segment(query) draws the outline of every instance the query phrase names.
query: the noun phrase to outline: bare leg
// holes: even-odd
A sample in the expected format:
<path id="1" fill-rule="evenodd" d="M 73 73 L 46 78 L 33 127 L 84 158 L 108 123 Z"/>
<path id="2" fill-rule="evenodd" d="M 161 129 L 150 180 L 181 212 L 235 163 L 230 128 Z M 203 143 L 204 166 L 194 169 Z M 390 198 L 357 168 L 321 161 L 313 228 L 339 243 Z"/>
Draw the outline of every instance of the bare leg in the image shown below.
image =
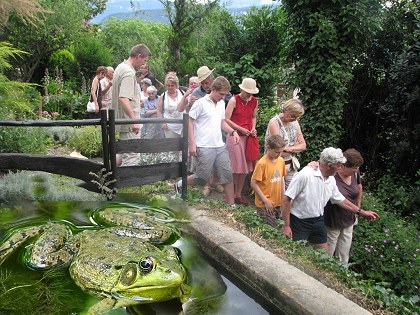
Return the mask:
<path id="1" fill-rule="evenodd" d="M 245 182 L 246 174 L 235 174 L 237 173 L 233 174 L 233 179 L 235 192 L 234 194 L 235 198 L 240 198 L 242 193 L 243 187 Z"/>
<path id="2" fill-rule="evenodd" d="M 223 184 L 223 185 L 225 193 L 225 200 L 228 205 L 230 205 L 234 204 L 234 187 L 233 182 L 229 182 L 231 183 Z"/>

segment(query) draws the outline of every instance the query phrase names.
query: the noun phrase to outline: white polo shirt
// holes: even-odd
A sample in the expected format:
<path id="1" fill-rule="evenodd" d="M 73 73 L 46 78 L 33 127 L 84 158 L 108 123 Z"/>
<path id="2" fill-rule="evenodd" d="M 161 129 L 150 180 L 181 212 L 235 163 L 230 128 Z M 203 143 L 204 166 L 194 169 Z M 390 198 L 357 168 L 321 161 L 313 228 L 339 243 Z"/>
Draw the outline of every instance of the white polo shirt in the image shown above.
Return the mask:
<path id="1" fill-rule="evenodd" d="M 214 148 L 222 147 L 225 145 L 222 138 L 221 124 L 223 119 L 225 118 L 225 103 L 222 99 L 216 104 L 210 99 L 209 95 L 205 95 L 205 96 L 195 101 L 189 112 L 189 116 L 194 119 L 194 132 L 196 144 L 197 147 Z"/>
<path id="2" fill-rule="evenodd" d="M 312 218 L 322 216 L 324 212 L 324 208 L 329 200 L 334 204 L 341 203 L 345 198 L 338 190 L 334 176 L 329 176 L 326 181 L 319 170 L 315 170 L 307 165 L 299 172 L 295 174 L 285 194 L 292 199 L 291 209 L 290 213 L 301 219 Z"/>

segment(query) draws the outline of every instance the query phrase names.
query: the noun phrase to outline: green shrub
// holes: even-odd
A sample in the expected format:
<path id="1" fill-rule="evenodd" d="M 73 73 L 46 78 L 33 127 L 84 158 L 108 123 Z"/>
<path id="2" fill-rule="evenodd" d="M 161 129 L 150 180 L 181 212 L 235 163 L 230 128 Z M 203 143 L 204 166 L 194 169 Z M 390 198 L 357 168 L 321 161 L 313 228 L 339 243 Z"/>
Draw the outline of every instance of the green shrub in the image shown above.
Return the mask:
<path id="1" fill-rule="evenodd" d="M 90 95 L 88 94 L 85 94 L 81 95 L 77 95 L 73 96 L 72 102 L 73 106 L 72 118 L 75 119 L 83 119 L 87 118 L 87 115 L 86 106 L 89 100 Z"/>
<path id="2" fill-rule="evenodd" d="M 67 144 L 70 138 L 74 135 L 75 131 L 73 127 L 64 127 L 54 126 L 56 127 L 51 127 L 45 128 L 47 137 L 53 141 L 51 142 L 55 142 L 61 144 Z"/>
<path id="3" fill-rule="evenodd" d="M 0 202 L 5 202 L 19 200 L 54 201 L 66 200 L 87 201 L 102 200 L 105 198 L 97 193 L 91 192 L 79 187 L 82 182 L 81 180 L 59 175 L 44 172 L 22 171 L 14 173 L 11 172 L 3 176 L 0 180 Z"/>
<path id="4" fill-rule="evenodd" d="M 400 176 L 385 175 L 380 179 L 378 181 L 377 195 L 383 202 L 391 207 L 395 213 L 405 217 L 411 217 L 415 222 L 418 228 L 420 227 L 420 219 L 417 213 L 420 206 L 420 180 L 413 184 L 406 177 Z M 417 173 L 417 177 L 420 178 L 420 169 Z"/>
<path id="5" fill-rule="evenodd" d="M 44 143 L 46 137 L 45 130 L 41 127 L 0 127 L 0 152 L 5 153 L 9 152 L 18 153 L 42 154 L 46 154 L 46 147 Z"/>
<path id="6" fill-rule="evenodd" d="M 72 100 L 73 96 L 70 94 L 62 94 L 60 95 L 51 95 L 47 97 L 44 97 L 44 101 L 42 107 L 43 112 L 46 111 L 50 113 L 51 115 L 54 113 L 58 113 L 57 117 L 58 117 L 63 120 L 64 119 L 70 119 L 72 116 Z"/>
<path id="7" fill-rule="evenodd" d="M 353 245 L 351 258 L 353 263 L 351 269 L 363 274 L 367 277 L 383 284 L 381 285 L 394 289 L 398 295 L 415 298 L 419 291 L 420 249 L 419 239 L 420 237 L 418 229 L 412 224 L 407 223 L 403 218 L 389 211 L 390 204 L 385 201 L 385 203 L 378 202 L 378 200 L 366 194 L 362 205 L 367 209 L 375 210 L 380 214 L 380 218 L 374 222 L 370 223 L 365 220 L 359 220 L 359 224 L 355 228 L 353 238 Z"/>
<path id="8" fill-rule="evenodd" d="M 74 134 L 70 139 L 68 143 L 70 147 L 78 151 L 83 155 L 90 157 L 96 157 L 100 155 L 102 151 L 102 144 L 101 129 L 96 126 L 83 126 L 85 127 L 76 128 Z"/>

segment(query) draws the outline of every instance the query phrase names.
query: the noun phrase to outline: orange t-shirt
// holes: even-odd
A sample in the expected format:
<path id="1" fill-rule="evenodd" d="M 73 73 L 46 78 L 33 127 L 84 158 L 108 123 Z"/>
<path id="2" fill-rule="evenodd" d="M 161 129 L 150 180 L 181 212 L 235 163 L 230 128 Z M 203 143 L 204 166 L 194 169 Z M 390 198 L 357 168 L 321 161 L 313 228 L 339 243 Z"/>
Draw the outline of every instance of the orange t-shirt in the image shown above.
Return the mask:
<path id="1" fill-rule="evenodd" d="M 284 159 L 281 157 L 277 158 L 277 160 L 273 162 L 264 155 L 257 163 L 253 172 L 252 179 L 256 180 L 260 188 L 263 193 L 272 203 L 274 207 L 281 206 L 282 204 L 282 187 L 283 177 L 287 174 Z M 257 194 L 255 194 L 255 205 L 260 208 L 265 208 L 265 205 Z"/>

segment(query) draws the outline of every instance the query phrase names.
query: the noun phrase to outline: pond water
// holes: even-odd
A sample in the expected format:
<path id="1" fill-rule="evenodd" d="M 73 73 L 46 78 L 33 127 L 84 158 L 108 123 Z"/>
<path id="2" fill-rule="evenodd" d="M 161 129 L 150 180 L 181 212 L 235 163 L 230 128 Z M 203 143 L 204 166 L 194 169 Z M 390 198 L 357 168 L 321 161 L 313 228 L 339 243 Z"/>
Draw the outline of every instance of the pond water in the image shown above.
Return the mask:
<path id="1" fill-rule="evenodd" d="M 0 265 L 0 314 L 59 314 L 84 314 L 90 306 L 100 300 L 83 292 L 72 280 L 66 266 L 46 271 L 38 271 L 29 269 L 22 261 L 22 257 L 25 247 L 29 246 L 29 242 L 24 244 Z M 178 314 L 182 307 L 186 314 L 263 314 L 271 314 L 251 297 L 229 280 L 227 274 L 222 275 L 199 255 L 188 235 L 183 235 L 174 245 L 181 250 L 182 260 L 188 271 L 192 300 L 181 306 L 180 302 L 172 301 L 152 305 L 148 314 Z M 25 226 L 48 221 L 58 221 L 71 224 L 80 229 L 88 229 L 94 226 L 91 216 L 93 210 L 106 207 L 141 207 L 142 205 L 116 203 L 84 202 L 67 201 L 59 202 L 39 202 L 35 203 L 22 201 L 17 205 L 3 205 L 0 209 L 0 241 L 4 238 L 10 230 L 17 226 Z M 140 314 L 136 307 L 127 310 L 122 308 L 112 310 L 109 314 Z M 161 213 L 170 211 L 166 209 L 155 209 Z M 176 213 L 169 213 L 177 218 Z"/>

